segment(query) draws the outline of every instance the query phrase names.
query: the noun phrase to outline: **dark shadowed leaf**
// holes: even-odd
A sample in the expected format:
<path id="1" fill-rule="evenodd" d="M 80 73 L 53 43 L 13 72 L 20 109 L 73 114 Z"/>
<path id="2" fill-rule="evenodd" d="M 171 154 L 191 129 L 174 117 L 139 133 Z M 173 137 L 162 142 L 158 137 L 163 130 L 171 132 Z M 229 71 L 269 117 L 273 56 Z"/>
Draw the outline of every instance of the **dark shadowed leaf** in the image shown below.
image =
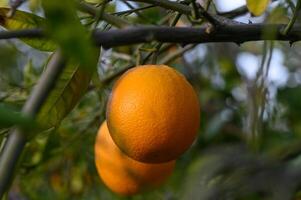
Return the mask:
<path id="1" fill-rule="evenodd" d="M 85 92 L 91 80 L 92 72 L 85 70 L 81 67 L 75 62 L 69 62 L 57 82 L 55 87 L 50 94 L 38 115 L 38 121 L 46 128 L 57 127 L 67 114 L 73 109 Z"/>
<path id="2" fill-rule="evenodd" d="M 13 17 L 9 18 L 7 16 L 8 11 L 9 13 L 9 8 L 0 8 L 0 25 L 6 29 L 9 30 L 18 30 L 34 28 L 41 28 L 43 27 L 45 23 L 45 19 L 36 15 L 29 13 L 21 11 L 16 11 L 15 15 Z M 53 51 L 56 49 L 56 45 L 48 40 L 42 39 L 20 39 L 24 42 L 30 46 L 36 49 L 43 51 Z"/>
<path id="3" fill-rule="evenodd" d="M 57 43 L 65 54 L 70 57 L 83 66 L 87 69 L 93 70 L 96 66 L 94 61 L 97 56 L 97 51 L 90 37 L 89 33 L 86 29 L 81 23 L 76 13 L 76 4 L 74 0 L 65 1 L 57 0 L 52 0 L 50 1 L 42 1 L 43 6 L 47 20 L 47 32 L 52 39 Z"/>
<path id="4" fill-rule="evenodd" d="M 34 124 L 32 119 L 23 115 L 19 112 L 11 108 L 0 104 L 0 128 L 6 128 L 11 126 L 18 125 L 25 128 L 31 128 Z"/>

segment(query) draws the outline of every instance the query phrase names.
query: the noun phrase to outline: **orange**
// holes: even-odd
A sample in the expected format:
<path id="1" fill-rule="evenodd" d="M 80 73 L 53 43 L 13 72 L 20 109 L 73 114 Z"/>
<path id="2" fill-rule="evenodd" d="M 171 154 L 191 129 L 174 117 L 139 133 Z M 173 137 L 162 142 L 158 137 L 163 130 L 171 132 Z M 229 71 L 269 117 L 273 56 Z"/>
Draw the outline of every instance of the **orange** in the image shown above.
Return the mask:
<path id="1" fill-rule="evenodd" d="M 111 137 L 105 121 L 101 126 L 98 132 L 95 145 L 95 161 L 98 172 L 105 185 L 113 191 L 119 194 L 124 195 L 132 195 L 162 184 L 171 174 L 175 164 L 175 161 L 171 161 L 166 163 L 156 164 L 149 164 L 136 161 L 132 159 L 127 156 L 116 146 Z"/>
<path id="2" fill-rule="evenodd" d="M 133 68 L 122 75 L 120 79 L 115 84 L 108 102 L 107 109 L 107 118 L 109 130 L 114 141 L 121 150 L 130 157 L 141 162 L 154 163 L 166 162 L 176 159 L 188 149 L 196 137 L 200 121 L 200 107 L 198 98 L 193 88 L 185 78 L 185 77 L 172 68 L 164 65 L 145 65 Z"/>

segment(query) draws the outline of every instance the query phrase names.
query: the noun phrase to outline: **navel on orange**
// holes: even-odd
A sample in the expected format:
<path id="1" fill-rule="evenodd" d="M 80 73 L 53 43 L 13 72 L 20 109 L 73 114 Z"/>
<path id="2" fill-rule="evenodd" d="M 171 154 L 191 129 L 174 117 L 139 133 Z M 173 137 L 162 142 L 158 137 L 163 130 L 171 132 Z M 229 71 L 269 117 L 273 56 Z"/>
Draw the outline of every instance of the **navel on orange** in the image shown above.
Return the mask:
<path id="1" fill-rule="evenodd" d="M 194 141 L 199 126 L 200 116 L 200 108 L 198 98 L 193 88 L 185 78 L 185 77 L 170 67 L 163 65 L 146 65 L 136 67 L 124 73 L 114 86 L 107 106 L 107 118 L 109 130 L 114 141 L 120 149 L 130 157 L 141 162 L 156 163 L 171 161 L 177 158 L 187 150 Z"/>
<path id="2" fill-rule="evenodd" d="M 162 184 L 171 174 L 175 164 L 175 161 L 157 164 L 150 164 L 139 162 L 130 158 L 126 155 L 116 146 L 111 137 L 107 127 L 107 123 L 105 121 L 101 126 L 99 130 L 96 138 L 95 149 L 95 163 L 99 174 L 105 185 L 113 191 L 119 194 L 124 195 L 132 195 Z"/>

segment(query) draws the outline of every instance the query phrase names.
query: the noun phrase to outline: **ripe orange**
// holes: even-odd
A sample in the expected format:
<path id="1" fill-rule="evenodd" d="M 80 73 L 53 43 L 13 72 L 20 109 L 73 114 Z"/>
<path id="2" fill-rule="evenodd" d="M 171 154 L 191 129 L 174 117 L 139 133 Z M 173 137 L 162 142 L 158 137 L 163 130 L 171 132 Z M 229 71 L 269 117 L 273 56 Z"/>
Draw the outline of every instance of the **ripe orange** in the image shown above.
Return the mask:
<path id="1" fill-rule="evenodd" d="M 185 77 L 170 67 L 163 65 L 146 65 L 133 68 L 122 75 L 120 79 L 114 85 L 107 107 L 107 118 L 109 130 L 114 141 L 121 150 L 130 157 L 141 162 L 154 163 L 166 162 L 177 158 L 188 149 L 195 139 L 197 131 L 199 127 L 200 115 L 200 108 L 198 98 L 193 88 L 185 78 Z"/>
<path id="2" fill-rule="evenodd" d="M 149 164 L 136 161 L 132 159 L 127 156 L 116 146 L 111 137 L 105 121 L 101 126 L 98 132 L 95 145 L 95 163 L 99 174 L 105 185 L 113 191 L 119 194 L 124 195 L 132 195 L 150 188 L 157 186 L 165 181 L 171 174 L 175 164 L 175 161 L 171 161 L 166 163 L 156 164 Z"/>

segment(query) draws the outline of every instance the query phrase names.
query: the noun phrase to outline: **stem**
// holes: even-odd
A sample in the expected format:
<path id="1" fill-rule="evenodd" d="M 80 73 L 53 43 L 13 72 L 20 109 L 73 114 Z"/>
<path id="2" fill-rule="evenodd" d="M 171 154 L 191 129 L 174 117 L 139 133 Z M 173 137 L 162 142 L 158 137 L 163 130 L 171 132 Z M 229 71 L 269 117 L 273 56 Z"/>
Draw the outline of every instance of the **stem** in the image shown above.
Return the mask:
<path id="1" fill-rule="evenodd" d="M 105 13 L 103 13 L 101 17 L 100 15 L 100 19 L 102 19 L 110 24 L 111 24 L 119 28 L 124 28 L 130 25 L 127 21 L 123 20 L 123 19 L 116 16 Z M 81 11 L 86 12 L 94 16 L 95 17 L 97 17 L 100 12 L 98 8 L 95 8 L 95 7 L 83 2 L 80 2 L 78 5 L 78 7 Z"/>
<path id="2" fill-rule="evenodd" d="M 26 115 L 34 117 L 38 112 L 46 99 L 51 90 L 54 86 L 57 79 L 63 70 L 65 65 L 65 61 L 60 53 L 58 51 L 53 57 L 49 63 L 47 69 L 42 75 L 37 85 L 26 102 L 22 110 L 22 112 Z M 0 155 L 0 200 L 8 188 L 11 182 L 17 162 L 26 143 L 27 134 L 20 129 L 18 127 L 10 133 L 6 142 L 4 145 L 4 148 Z"/>
<path id="3" fill-rule="evenodd" d="M 148 18 L 150 17 L 146 17 L 142 12 L 141 14 L 140 10 L 135 9 L 135 7 L 133 6 L 128 2 L 124 0 L 120 0 L 130 9 L 135 11 L 133 12 L 139 17 L 144 20 L 145 20 L 150 23 L 153 24 L 154 24 L 156 23 Z"/>
<path id="4" fill-rule="evenodd" d="M 159 43 L 155 46 L 156 50 L 155 52 L 152 52 L 147 55 L 143 62 L 143 64 L 146 63 L 149 58 L 153 53 L 152 62 L 154 64 L 155 64 L 159 55 L 160 51 L 161 46 L 162 48 L 163 43 L 161 42 Z M 177 22 L 178 22 L 182 15 L 181 13 L 176 13 L 176 15 L 172 21 L 170 25 L 172 27 L 176 26 Z"/>
<path id="5" fill-rule="evenodd" d="M 147 9 L 157 7 L 153 5 L 149 5 L 151 6 L 148 6 L 137 8 L 124 11 L 122 11 L 111 13 L 113 15 L 119 15 L 117 16 L 123 15 L 127 15 L 138 12 L 138 11 L 142 11 Z"/>
<path id="6" fill-rule="evenodd" d="M 220 26 L 221 24 L 214 16 L 210 14 L 200 5 L 198 5 L 198 7 L 202 16 L 209 22 L 213 25 L 216 26 Z"/>
<path id="7" fill-rule="evenodd" d="M 198 7 L 197 2 L 196 4 L 196 0 L 194 0 L 192 1 L 192 5 L 193 11 L 192 9 L 193 18 L 197 20 L 198 19 L 200 18 Z"/>
<path id="8" fill-rule="evenodd" d="M 130 1 L 141 2 L 150 4 L 162 7 L 166 9 L 174 10 L 186 15 L 191 15 L 192 13 L 192 9 L 191 7 L 180 3 L 174 2 L 167 0 L 124 0 L 126 1 Z"/>
<path id="9" fill-rule="evenodd" d="M 197 45 L 195 44 L 193 45 L 188 45 L 183 48 L 182 48 L 167 56 L 158 63 L 160 64 L 169 64 L 181 56 L 188 51 L 192 49 Z"/>
<path id="10" fill-rule="evenodd" d="M 105 11 L 106 6 L 108 2 L 108 0 L 104 0 L 102 4 L 101 5 L 101 6 L 99 10 L 96 14 L 95 19 L 95 23 L 94 28 L 97 28 L 98 25 L 100 20 L 103 18 L 103 15 Z"/>
<path id="11" fill-rule="evenodd" d="M 301 0 L 298 0 L 296 5 L 292 19 L 291 19 L 285 28 L 283 32 L 284 35 L 287 35 L 290 31 L 295 23 L 296 20 L 298 16 L 298 13 L 300 9 L 301 5 Z"/>

